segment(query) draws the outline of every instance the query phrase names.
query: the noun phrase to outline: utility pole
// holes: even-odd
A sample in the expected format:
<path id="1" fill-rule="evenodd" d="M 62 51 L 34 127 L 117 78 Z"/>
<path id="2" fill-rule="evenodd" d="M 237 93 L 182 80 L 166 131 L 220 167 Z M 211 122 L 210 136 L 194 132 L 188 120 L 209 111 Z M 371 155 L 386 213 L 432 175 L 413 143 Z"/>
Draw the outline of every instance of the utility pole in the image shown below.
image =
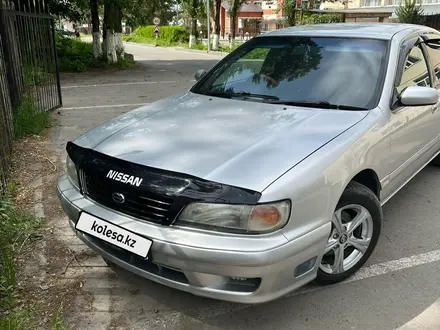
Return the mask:
<path id="1" fill-rule="evenodd" d="M 176 3 L 176 24 L 178 27 L 179 23 L 178 23 L 179 21 L 179 3 Z"/>
<path id="2" fill-rule="evenodd" d="M 209 4 L 210 0 L 207 0 L 207 25 L 208 41 L 208 53 L 210 50 L 211 44 L 210 31 L 210 9 Z"/>

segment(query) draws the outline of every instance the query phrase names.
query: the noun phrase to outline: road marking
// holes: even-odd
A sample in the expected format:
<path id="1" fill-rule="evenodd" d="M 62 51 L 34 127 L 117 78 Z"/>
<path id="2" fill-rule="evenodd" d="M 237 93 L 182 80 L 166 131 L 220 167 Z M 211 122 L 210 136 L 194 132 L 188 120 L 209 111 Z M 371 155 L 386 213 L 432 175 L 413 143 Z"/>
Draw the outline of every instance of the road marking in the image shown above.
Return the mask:
<path id="1" fill-rule="evenodd" d="M 76 110 L 83 109 L 102 108 L 108 108 L 123 107 L 142 106 L 147 104 L 149 103 L 136 103 L 134 104 L 129 104 L 105 105 L 86 106 L 76 107 L 63 107 L 62 110 Z"/>
<path id="2" fill-rule="evenodd" d="M 116 86 L 137 85 L 159 84 L 166 84 L 184 82 L 193 82 L 196 80 L 187 80 L 183 81 L 173 80 L 169 80 L 167 81 L 150 81 L 134 82 L 114 83 L 95 84 L 81 85 L 72 85 L 62 86 L 61 89 L 83 88 L 99 87 Z"/>
<path id="3" fill-rule="evenodd" d="M 352 277 L 338 284 L 331 286 L 306 286 L 284 296 L 277 300 L 283 300 L 288 298 L 329 288 L 353 282 L 367 279 L 378 276 L 387 274 L 401 270 L 407 269 L 422 265 L 440 261 L 440 250 L 433 251 L 408 257 L 400 258 L 402 259 L 388 261 L 372 265 L 362 268 Z M 203 319 L 222 315 L 241 310 L 253 307 L 254 305 L 235 304 L 233 303 L 223 302 L 218 305 L 201 308 L 198 309 L 198 318 Z"/>

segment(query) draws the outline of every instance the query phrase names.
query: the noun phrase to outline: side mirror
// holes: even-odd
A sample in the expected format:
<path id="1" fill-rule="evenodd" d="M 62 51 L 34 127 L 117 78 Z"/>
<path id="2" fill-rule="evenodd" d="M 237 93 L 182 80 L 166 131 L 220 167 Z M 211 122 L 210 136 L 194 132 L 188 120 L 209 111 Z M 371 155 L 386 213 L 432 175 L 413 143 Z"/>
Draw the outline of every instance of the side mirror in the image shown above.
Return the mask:
<path id="1" fill-rule="evenodd" d="M 198 69 L 195 74 L 195 77 L 196 81 L 200 80 L 200 78 L 207 72 L 203 69 Z"/>
<path id="2" fill-rule="evenodd" d="M 414 86 L 409 86 L 402 92 L 399 98 L 402 104 L 408 106 L 414 106 L 433 105 L 437 103 L 439 99 L 438 91 L 435 89 L 430 87 Z"/>

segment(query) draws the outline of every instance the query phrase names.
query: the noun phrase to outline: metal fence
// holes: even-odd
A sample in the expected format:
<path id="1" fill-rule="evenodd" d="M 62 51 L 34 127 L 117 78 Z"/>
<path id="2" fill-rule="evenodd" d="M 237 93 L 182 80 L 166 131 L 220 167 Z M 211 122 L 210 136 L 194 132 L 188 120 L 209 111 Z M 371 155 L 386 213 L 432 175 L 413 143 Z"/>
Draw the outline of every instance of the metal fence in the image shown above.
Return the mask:
<path id="1" fill-rule="evenodd" d="M 12 120 L 12 107 L 10 101 L 8 83 L 6 77 L 6 67 L 4 59 L 2 39 L 0 35 L 0 195 L 4 192 L 6 181 L 7 170 L 9 167 L 10 157 L 12 150 L 13 127 Z"/>
<path id="2" fill-rule="evenodd" d="M 0 190 L 4 190 L 5 184 L 5 179 L 10 163 L 10 158 L 12 150 L 13 130 L 13 117 L 20 107 L 25 98 L 35 104 L 37 111 L 41 112 L 54 110 L 62 105 L 61 91 L 56 51 L 55 26 L 53 17 L 48 14 L 48 8 L 43 0 L 33 0 L 29 1 L 17 0 L 0 0 Z"/>
<path id="3" fill-rule="evenodd" d="M 430 14 L 432 15 L 427 15 L 424 17 L 425 21 L 425 25 L 435 29 L 438 30 L 440 30 L 440 14 Z"/>

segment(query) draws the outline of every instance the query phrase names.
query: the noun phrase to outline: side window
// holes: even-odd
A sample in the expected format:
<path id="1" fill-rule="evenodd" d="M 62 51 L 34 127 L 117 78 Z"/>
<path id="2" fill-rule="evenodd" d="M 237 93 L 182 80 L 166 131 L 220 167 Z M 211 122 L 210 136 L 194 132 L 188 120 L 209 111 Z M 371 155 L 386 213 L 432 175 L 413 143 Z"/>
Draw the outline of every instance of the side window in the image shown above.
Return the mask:
<path id="1" fill-rule="evenodd" d="M 434 71 L 434 77 L 435 81 L 433 85 L 436 85 L 440 83 L 440 44 L 437 42 L 433 43 L 429 43 L 429 42 L 430 41 L 426 42 L 426 47 L 430 60 L 431 65 Z M 440 39 L 440 35 L 433 35 L 431 34 L 429 39 Z"/>
<path id="2" fill-rule="evenodd" d="M 407 56 L 403 73 L 397 90 L 399 94 L 406 88 L 410 86 L 431 86 L 430 77 L 428 71 L 428 67 L 425 58 L 421 49 L 418 45 L 412 49 Z"/>

